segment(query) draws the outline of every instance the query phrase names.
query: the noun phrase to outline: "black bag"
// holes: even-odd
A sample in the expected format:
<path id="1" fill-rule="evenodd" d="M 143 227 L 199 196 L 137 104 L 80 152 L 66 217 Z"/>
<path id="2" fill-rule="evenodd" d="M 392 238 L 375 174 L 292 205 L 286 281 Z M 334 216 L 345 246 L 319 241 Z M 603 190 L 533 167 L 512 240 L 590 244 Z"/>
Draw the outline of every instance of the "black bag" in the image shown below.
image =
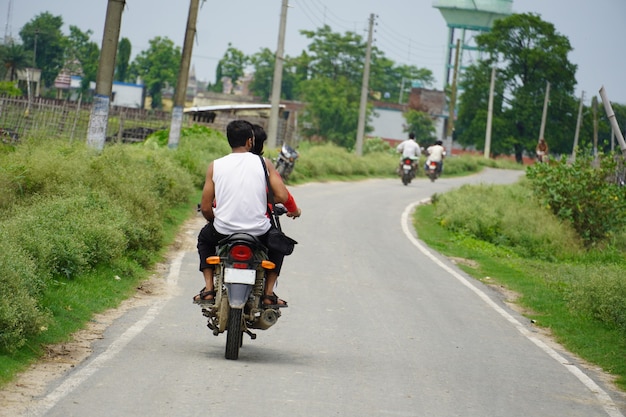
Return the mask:
<path id="1" fill-rule="evenodd" d="M 293 251 L 295 246 L 298 242 L 284 234 L 282 231 L 274 227 L 271 227 L 268 233 L 267 242 L 268 248 L 279 253 L 283 255 L 290 255 Z"/>
<path id="2" fill-rule="evenodd" d="M 272 226 L 268 232 L 267 239 L 267 244 L 268 248 L 283 255 L 290 255 L 293 251 L 295 246 L 298 242 L 287 236 L 282 231 L 278 217 L 274 212 L 274 202 L 273 195 L 265 162 L 262 156 L 260 157 L 265 173 L 268 195 L 268 209 L 270 220 Z M 273 207 L 271 211 L 269 207 Z"/>

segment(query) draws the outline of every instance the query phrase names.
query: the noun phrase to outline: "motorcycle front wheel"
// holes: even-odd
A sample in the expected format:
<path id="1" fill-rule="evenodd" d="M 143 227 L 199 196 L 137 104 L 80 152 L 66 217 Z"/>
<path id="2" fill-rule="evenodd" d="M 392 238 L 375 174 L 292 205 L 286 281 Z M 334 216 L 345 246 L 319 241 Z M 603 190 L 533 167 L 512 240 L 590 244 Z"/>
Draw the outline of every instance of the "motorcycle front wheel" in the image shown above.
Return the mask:
<path id="1" fill-rule="evenodd" d="M 237 360 L 242 341 L 242 309 L 235 308 L 231 308 L 229 312 L 227 330 L 227 334 L 225 354 L 225 358 L 231 360 Z"/>

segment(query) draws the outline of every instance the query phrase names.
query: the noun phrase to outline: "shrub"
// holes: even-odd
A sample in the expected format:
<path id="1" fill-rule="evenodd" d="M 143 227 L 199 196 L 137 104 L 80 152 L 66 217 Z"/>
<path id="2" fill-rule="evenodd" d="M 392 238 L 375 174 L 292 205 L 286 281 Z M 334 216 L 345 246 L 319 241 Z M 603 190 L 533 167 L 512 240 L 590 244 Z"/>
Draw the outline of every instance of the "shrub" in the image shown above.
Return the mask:
<path id="1" fill-rule="evenodd" d="M 620 232 L 626 227 L 626 187 L 618 185 L 608 180 L 614 176 L 617 168 L 616 160 L 611 157 L 601 157 L 599 167 L 595 168 L 591 156 L 578 155 L 573 163 L 568 163 L 565 157 L 558 162 L 550 164 L 536 164 L 527 168 L 527 175 L 536 196 L 560 219 L 570 222 L 573 228 L 583 240 L 587 247 L 595 245 Z"/>
<path id="2" fill-rule="evenodd" d="M 24 345 L 28 337 L 38 333 L 50 317 L 38 306 L 37 297 L 44 287 L 42 276 L 37 274 L 34 261 L 23 251 L 12 244 L 5 232 L 0 237 L 0 351 L 12 352 Z"/>
<path id="3" fill-rule="evenodd" d="M 623 275 L 623 269 L 612 265 L 594 265 L 586 268 L 584 275 L 571 286 L 568 297 L 570 307 L 579 314 L 588 315 L 600 321 L 609 327 L 616 328 L 626 334 L 626 281 Z"/>
<path id="4" fill-rule="evenodd" d="M 510 186 L 482 185 L 466 185 L 437 197 L 435 205 L 435 214 L 441 225 L 453 231 L 504 247 L 512 248 L 518 255 L 550 260 L 572 256 L 579 252 L 578 240 L 572 230 L 554 219 L 550 212 L 540 207 L 538 203 L 533 201 L 530 189 L 520 184 Z"/>

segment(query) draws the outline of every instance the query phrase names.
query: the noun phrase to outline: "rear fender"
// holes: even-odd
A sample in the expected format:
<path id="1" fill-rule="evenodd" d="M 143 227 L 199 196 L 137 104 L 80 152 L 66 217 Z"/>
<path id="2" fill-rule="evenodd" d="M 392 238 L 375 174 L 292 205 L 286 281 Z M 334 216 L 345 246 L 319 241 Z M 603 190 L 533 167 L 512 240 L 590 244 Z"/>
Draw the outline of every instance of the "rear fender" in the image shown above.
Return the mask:
<path id="1" fill-rule="evenodd" d="M 244 284 L 228 283 L 224 285 L 227 287 L 228 298 L 229 304 L 231 308 L 243 308 L 246 303 L 251 292 L 253 287 L 252 285 Z"/>

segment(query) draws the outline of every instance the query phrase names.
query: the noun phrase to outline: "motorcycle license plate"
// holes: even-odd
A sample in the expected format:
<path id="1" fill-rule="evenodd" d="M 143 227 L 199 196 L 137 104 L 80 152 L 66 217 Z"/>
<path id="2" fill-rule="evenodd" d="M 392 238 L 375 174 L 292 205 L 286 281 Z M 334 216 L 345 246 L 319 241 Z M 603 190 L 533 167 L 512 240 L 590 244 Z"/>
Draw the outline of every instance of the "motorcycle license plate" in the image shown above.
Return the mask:
<path id="1" fill-rule="evenodd" d="M 411 168 L 411 165 L 409 165 L 405 164 L 404 166 L 403 164 L 403 169 L 406 170 L 411 170 L 412 166 Z"/>
<path id="2" fill-rule="evenodd" d="M 254 285 L 256 278 L 256 270 L 246 269 L 224 268 L 224 282 L 227 283 L 245 284 Z"/>

